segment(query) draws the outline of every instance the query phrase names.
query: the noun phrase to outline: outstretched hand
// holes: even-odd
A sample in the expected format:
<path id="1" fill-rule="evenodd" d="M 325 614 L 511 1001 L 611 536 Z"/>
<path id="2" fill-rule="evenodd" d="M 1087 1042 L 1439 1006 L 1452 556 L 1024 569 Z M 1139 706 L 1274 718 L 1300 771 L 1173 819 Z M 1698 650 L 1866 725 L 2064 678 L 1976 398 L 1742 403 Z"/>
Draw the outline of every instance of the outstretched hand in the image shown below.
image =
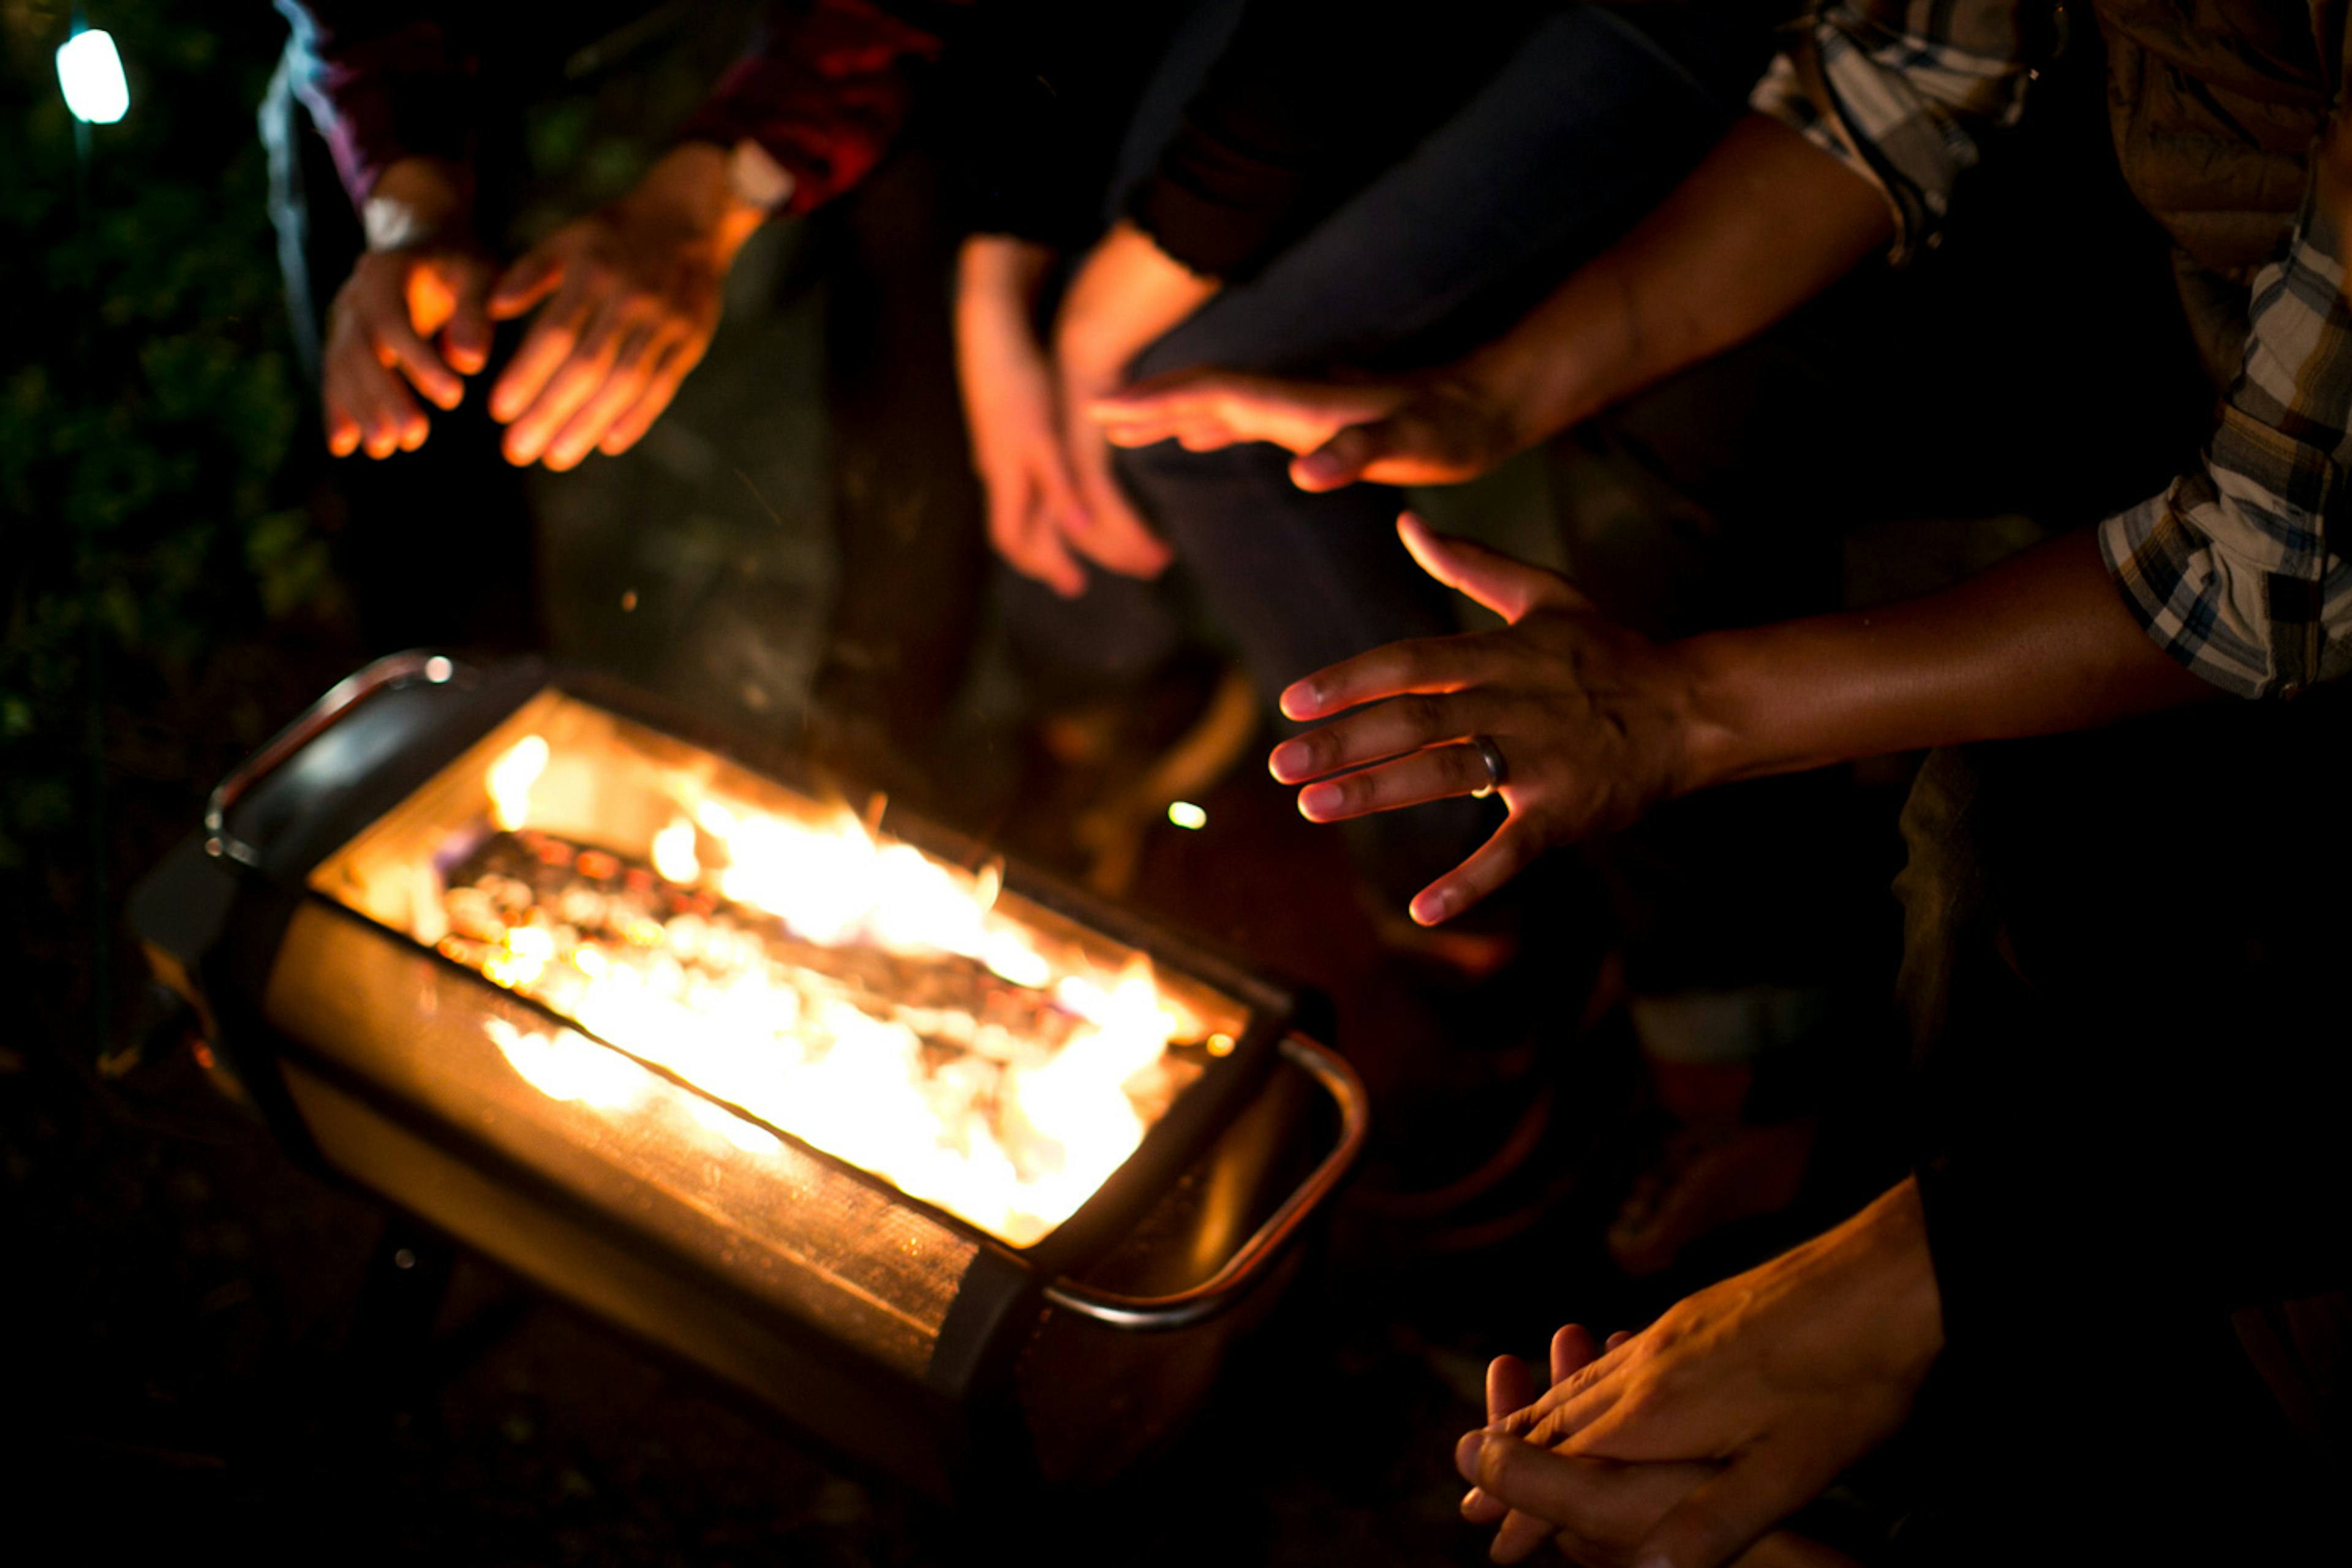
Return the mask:
<path id="1" fill-rule="evenodd" d="M 1189 450 L 1210 450 L 1249 442 L 1270 442 L 1297 455 L 1289 470 L 1294 482 L 1306 491 L 1328 491 L 1361 480 L 1399 485 L 1459 483 L 1486 471 L 1525 445 L 1508 411 L 1461 379 L 1433 377 L 1354 383 L 1328 383 L 1200 368 L 1169 374 L 1094 400 L 1089 410 L 1113 445 L 1137 447 L 1173 438 Z"/>
<path id="2" fill-rule="evenodd" d="M 362 450 L 379 459 L 420 447 L 431 426 L 412 392 L 444 412 L 457 407 L 464 396 L 464 378 L 480 372 L 490 355 L 491 326 L 486 305 L 496 264 L 473 236 L 463 180 L 456 171 L 432 159 L 404 159 L 383 172 L 362 212 L 370 244 L 330 304 L 322 349 L 322 411 L 328 448 L 339 458 Z"/>
<path id="3" fill-rule="evenodd" d="M 1682 788 L 1694 719 L 1685 680 L 1670 650 L 1603 620 L 1566 578 L 1466 541 L 1439 536 L 1410 512 L 1397 525 L 1405 545 L 1427 573 L 1502 616 L 1507 625 L 1497 631 L 1390 644 L 1294 683 L 1280 697 L 1284 714 L 1297 721 L 1340 719 L 1281 743 L 1268 760 L 1275 778 L 1300 785 L 1298 809 L 1312 821 L 1334 821 L 1480 791 L 1490 784 L 1487 764 L 1470 741 L 1484 736 L 1499 750 L 1507 769 L 1498 792 L 1510 810 L 1506 823 L 1470 858 L 1414 896 L 1410 913 L 1420 924 L 1435 925 L 1489 896 L 1550 847 L 1623 826 Z"/>
<path id="4" fill-rule="evenodd" d="M 539 313 L 491 393 L 490 415 L 509 427 L 501 450 L 518 467 L 543 460 L 550 469 L 569 469 L 594 450 L 615 456 L 642 437 L 704 354 L 719 318 L 722 286 L 736 253 L 765 216 L 733 197 L 726 185 L 723 156 L 716 147 L 691 143 L 672 151 L 623 199 L 562 226 L 507 268 L 489 297 L 488 312 L 499 321 Z"/>

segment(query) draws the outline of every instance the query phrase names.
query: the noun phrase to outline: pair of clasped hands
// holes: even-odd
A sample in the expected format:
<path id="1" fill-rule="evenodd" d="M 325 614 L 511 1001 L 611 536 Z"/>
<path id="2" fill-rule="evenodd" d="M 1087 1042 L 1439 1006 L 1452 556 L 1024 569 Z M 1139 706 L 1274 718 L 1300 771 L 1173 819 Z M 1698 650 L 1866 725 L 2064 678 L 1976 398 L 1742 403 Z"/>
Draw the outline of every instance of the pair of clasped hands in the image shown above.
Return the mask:
<path id="1" fill-rule="evenodd" d="M 361 213 L 370 244 L 329 309 L 322 369 L 325 432 L 331 452 L 382 458 L 422 446 L 431 426 L 422 402 L 446 413 L 464 401 L 467 381 L 488 367 L 495 323 L 538 314 L 489 393 L 489 414 L 507 427 L 500 447 L 509 462 L 569 470 L 593 451 L 619 454 L 645 435 L 707 349 L 719 316 L 722 283 L 738 250 L 765 216 L 730 194 L 720 149 L 696 144 L 674 149 L 624 198 L 564 226 L 505 268 L 476 238 L 466 172 L 436 159 L 405 159 L 384 170 Z"/>
<path id="2" fill-rule="evenodd" d="M 1852 1558 L 1779 1525 L 1902 1426 L 1943 1342 L 1940 1307 L 1916 1185 L 1907 1180 L 1838 1228 L 1764 1265 L 1683 1300 L 1639 1335 L 1616 1334 L 1601 1346 L 1580 1326 L 1562 1328 L 1551 1343 L 1548 1383 L 1515 1357 L 1496 1359 L 1487 1374 L 1488 1425 L 1456 1446 L 1457 1468 L 1473 1488 L 1461 1505 L 1466 1520 L 1496 1530 L 1490 1553 L 1497 1563 L 1519 1563 L 1549 1539 L 1574 1563 L 1601 1568 L 1853 1568 Z"/>

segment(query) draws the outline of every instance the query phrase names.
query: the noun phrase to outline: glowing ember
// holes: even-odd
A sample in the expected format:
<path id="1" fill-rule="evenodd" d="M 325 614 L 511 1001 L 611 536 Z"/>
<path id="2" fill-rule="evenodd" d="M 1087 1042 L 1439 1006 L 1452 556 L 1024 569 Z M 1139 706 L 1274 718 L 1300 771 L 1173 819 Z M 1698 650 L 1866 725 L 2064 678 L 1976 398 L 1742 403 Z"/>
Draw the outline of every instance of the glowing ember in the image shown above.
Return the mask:
<path id="1" fill-rule="evenodd" d="M 650 836 L 649 868 L 536 826 L 531 800 L 551 761 L 547 741 L 532 733 L 491 764 L 485 783 L 496 834 L 447 871 L 447 891 L 408 923 L 420 934 L 437 926 L 439 950 L 574 1021 L 586 1031 L 1019 1246 L 1037 1240 L 1075 1212 L 1134 1151 L 1150 1125 L 1200 1068 L 1209 1028 L 1162 992 L 1140 954 L 1116 973 L 1097 971 L 1075 955 L 1047 952 L 1032 930 L 997 910 L 1002 878 L 992 868 L 973 876 L 879 836 L 846 811 L 813 824 L 678 787 L 676 814 Z M 550 1096 L 625 1113 L 633 1092 L 607 1050 L 578 1034 L 527 1035 L 493 1020 L 491 1036 L 519 1075 Z M 712 1124 L 751 1154 L 775 1147 L 772 1135 L 714 1105 Z"/>

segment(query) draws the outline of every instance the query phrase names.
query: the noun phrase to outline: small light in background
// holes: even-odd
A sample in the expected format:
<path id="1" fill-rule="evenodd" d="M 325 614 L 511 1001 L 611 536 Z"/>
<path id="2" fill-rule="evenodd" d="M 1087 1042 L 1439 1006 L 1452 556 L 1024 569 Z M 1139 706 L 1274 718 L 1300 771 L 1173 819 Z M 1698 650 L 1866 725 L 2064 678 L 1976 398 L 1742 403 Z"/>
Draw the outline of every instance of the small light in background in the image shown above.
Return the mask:
<path id="1" fill-rule="evenodd" d="M 1170 804 L 1167 813 L 1169 821 L 1179 827 L 1196 830 L 1205 826 L 1208 817 L 1205 810 L 1193 803 L 1179 800 Z"/>
<path id="2" fill-rule="evenodd" d="M 621 597 L 621 607 L 624 613 L 633 612 L 637 607 L 638 596 L 637 591 L 633 588 L 625 591 Z"/>
<path id="3" fill-rule="evenodd" d="M 55 52 L 58 75 L 68 109 L 80 121 L 109 125 L 123 120 L 129 105 L 129 91 L 119 54 L 109 32 L 93 29 L 76 34 Z"/>

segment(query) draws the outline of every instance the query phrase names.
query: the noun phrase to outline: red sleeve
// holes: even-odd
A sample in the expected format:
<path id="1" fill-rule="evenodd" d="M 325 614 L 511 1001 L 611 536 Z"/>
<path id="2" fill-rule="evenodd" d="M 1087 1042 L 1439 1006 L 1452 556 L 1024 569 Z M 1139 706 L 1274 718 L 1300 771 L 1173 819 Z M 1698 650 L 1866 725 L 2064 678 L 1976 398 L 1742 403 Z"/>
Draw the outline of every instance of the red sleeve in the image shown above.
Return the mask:
<path id="1" fill-rule="evenodd" d="M 731 146 L 747 137 L 757 141 L 797 178 L 790 211 L 804 213 L 856 184 L 877 163 L 905 121 L 912 90 L 908 67 L 935 60 L 944 47 L 939 35 L 888 13 L 869 0 L 812 0 L 803 6 L 778 7 L 751 52 L 735 65 L 682 132 L 685 138 Z"/>

